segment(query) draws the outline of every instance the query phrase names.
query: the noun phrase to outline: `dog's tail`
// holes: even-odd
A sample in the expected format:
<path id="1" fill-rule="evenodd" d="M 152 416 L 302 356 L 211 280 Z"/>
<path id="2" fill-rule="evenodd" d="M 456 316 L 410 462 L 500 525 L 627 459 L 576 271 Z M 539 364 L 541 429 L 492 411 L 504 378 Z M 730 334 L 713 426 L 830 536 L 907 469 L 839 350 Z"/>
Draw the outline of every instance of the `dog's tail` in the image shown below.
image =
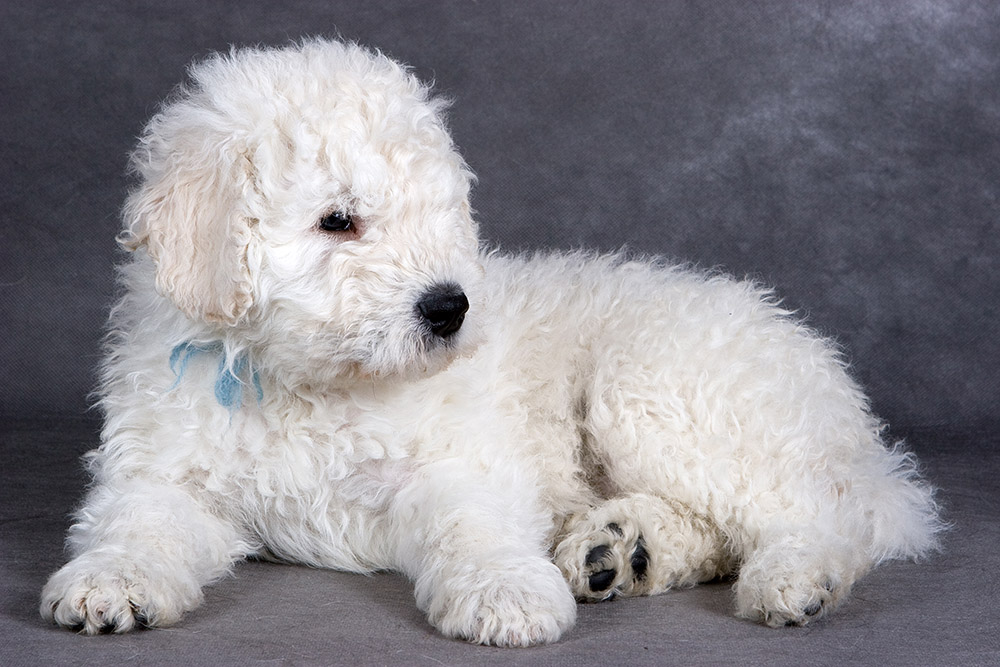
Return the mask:
<path id="1" fill-rule="evenodd" d="M 883 474 L 867 480 L 865 513 L 870 518 L 870 555 L 875 562 L 891 559 L 908 558 L 917 559 L 939 549 L 941 535 L 950 526 L 941 519 L 941 508 L 936 499 L 936 489 L 926 482 L 920 472 L 916 459 L 900 442 L 893 447 L 883 449 L 879 467 Z"/>

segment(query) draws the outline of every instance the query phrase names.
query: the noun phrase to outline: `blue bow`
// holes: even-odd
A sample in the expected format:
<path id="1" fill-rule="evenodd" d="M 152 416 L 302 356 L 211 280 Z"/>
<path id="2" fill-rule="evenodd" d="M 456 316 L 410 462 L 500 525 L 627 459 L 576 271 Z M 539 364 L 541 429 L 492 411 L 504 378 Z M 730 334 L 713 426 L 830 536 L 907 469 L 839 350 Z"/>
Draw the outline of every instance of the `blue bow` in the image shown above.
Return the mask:
<path id="1" fill-rule="evenodd" d="M 220 359 L 214 391 L 218 403 L 232 412 L 243 404 L 243 388 L 246 383 L 241 378 L 248 365 L 248 355 L 244 352 L 235 358 L 231 366 L 227 366 L 222 342 L 198 344 L 188 341 L 173 347 L 170 355 L 169 364 L 177 379 L 168 391 L 178 386 L 191 358 L 199 354 L 205 353 L 220 354 Z M 255 389 L 258 403 L 263 399 L 263 392 L 258 373 L 255 369 L 251 376 L 251 383 Z"/>

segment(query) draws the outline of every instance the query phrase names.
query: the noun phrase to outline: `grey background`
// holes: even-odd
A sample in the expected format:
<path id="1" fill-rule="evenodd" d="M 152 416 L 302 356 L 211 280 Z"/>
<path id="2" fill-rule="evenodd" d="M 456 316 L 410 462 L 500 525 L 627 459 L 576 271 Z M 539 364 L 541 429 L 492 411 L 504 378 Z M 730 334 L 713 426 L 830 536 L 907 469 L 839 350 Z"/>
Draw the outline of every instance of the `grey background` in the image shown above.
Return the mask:
<path id="1" fill-rule="evenodd" d="M 1000 660 L 992 612 L 998 591 L 998 332 L 1000 149 L 1000 3 L 987 0 L 888 1 L 507 2 L 12 2 L 0 3 L 0 448 L 0 663 L 135 660 L 141 663 L 283 661 L 290 663 L 666 663 L 875 661 L 890 664 L 986 664 Z M 727 583 L 647 600 L 583 607 L 578 628 L 558 646 L 519 652 L 476 649 L 436 637 L 414 609 L 407 582 L 389 575 L 369 578 L 250 563 L 208 592 L 208 603 L 174 630 L 87 640 L 43 626 L 33 609 L 39 587 L 62 559 L 61 536 L 84 483 L 76 458 L 96 443 L 97 416 L 86 408 L 106 312 L 113 298 L 118 211 L 129 183 L 123 168 L 135 136 L 193 59 L 234 44 L 282 44 L 305 35 L 339 35 L 385 50 L 455 101 L 449 119 L 457 143 L 480 180 L 472 198 L 486 241 L 509 250 L 582 247 L 663 255 L 763 281 L 844 348 L 877 411 L 923 460 L 955 525 L 942 554 L 924 563 L 887 565 L 865 581 L 847 608 L 813 630 L 770 631 L 731 618 Z"/>

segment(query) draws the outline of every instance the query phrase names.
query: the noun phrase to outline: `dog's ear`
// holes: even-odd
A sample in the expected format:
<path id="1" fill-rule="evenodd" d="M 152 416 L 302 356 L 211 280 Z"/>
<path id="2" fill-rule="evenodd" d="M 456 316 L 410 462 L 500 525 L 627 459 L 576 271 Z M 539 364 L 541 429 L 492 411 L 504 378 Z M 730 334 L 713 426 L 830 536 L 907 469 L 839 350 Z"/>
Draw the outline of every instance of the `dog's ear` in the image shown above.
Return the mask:
<path id="1" fill-rule="evenodd" d="M 212 323 L 234 325 L 245 315 L 254 300 L 247 255 L 252 234 L 244 206 L 252 175 L 249 161 L 224 139 L 214 143 L 198 131 L 159 133 L 153 122 L 133 157 L 132 167 L 142 178 L 142 183 L 127 199 L 124 210 L 125 230 L 118 240 L 126 249 L 135 250 L 144 246 L 156 265 L 156 284 L 158 289 L 189 317 Z"/>

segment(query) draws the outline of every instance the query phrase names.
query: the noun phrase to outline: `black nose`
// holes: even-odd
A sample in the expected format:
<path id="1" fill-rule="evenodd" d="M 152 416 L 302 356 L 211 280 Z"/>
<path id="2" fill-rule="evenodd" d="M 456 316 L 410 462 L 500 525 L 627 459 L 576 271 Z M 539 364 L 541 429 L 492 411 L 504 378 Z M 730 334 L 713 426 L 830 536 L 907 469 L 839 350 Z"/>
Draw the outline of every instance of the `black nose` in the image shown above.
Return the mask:
<path id="1" fill-rule="evenodd" d="M 457 285 L 448 284 L 433 286 L 419 300 L 416 307 L 433 334 L 442 338 L 446 338 L 454 334 L 460 329 L 469 306 L 468 298 Z"/>

